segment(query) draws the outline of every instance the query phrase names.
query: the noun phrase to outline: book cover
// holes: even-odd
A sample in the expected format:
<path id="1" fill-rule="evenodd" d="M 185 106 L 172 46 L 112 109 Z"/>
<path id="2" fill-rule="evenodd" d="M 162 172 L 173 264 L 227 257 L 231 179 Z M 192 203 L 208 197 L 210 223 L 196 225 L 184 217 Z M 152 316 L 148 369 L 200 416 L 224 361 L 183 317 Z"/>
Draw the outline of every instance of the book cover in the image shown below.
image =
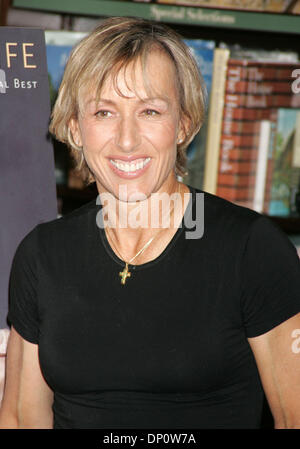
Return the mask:
<path id="1" fill-rule="evenodd" d="M 56 189 L 55 183 L 53 149 L 48 133 L 48 126 L 50 114 L 49 90 L 45 48 L 44 32 L 39 29 L 0 27 L 0 111 L 0 138 L 1 142 L 0 161 L 0 208 L 1 212 L 0 247 L 0 328 L 7 326 L 6 319 L 8 304 L 8 291 L 9 275 L 12 261 L 16 248 L 24 236 L 39 223 L 56 218 L 57 214 Z"/>
<path id="2" fill-rule="evenodd" d="M 57 94 L 63 75 L 66 63 L 73 47 L 82 39 L 86 36 L 86 33 L 81 32 L 61 31 L 45 31 L 46 53 L 47 64 L 50 88 L 51 100 L 51 105 L 54 104 Z"/>
<path id="3" fill-rule="evenodd" d="M 203 185 L 205 160 L 205 151 L 207 135 L 207 120 L 205 120 L 199 132 L 187 149 L 187 163 L 188 175 L 183 179 L 186 183 L 196 188 L 202 189 Z M 215 42 L 197 39 L 184 39 L 185 43 L 189 46 L 195 58 L 205 84 L 207 96 L 206 97 L 206 108 L 209 104 L 209 98 L 211 90 L 212 77 Z"/>
<path id="4" fill-rule="evenodd" d="M 203 190 L 213 194 L 217 193 L 216 192 L 220 149 L 220 145 L 222 129 L 222 122 L 224 103 L 226 77 L 228 58 L 229 60 L 229 50 L 216 48 L 214 52 L 213 67 L 213 72 L 208 119 L 208 129 L 207 133 L 204 178 Z"/>
<path id="5" fill-rule="evenodd" d="M 58 91 L 63 75 L 67 61 L 73 47 L 88 34 L 83 32 L 63 31 L 45 31 L 46 53 L 48 72 L 51 106 L 52 108 L 57 97 Z M 71 166 L 69 152 L 67 146 L 53 139 L 55 162 L 55 176 L 57 185 L 67 185 L 71 188 L 76 188 L 80 189 L 84 187 L 82 179 L 77 171 Z M 63 209 L 62 198 L 61 200 L 61 209 Z"/>
<path id="6" fill-rule="evenodd" d="M 245 117 L 245 112 L 254 108 L 260 111 L 265 105 L 262 99 L 261 94 L 255 102 L 250 100 L 246 83 L 249 83 L 249 72 L 243 67 L 232 64 L 233 59 L 229 58 L 226 77 L 222 133 L 220 145 L 220 153 L 218 171 L 217 187 L 216 194 L 231 201 L 238 202 L 242 201 L 250 205 L 253 198 L 255 186 L 255 171 L 258 152 L 260 125 L 257 114 L 253 113 L 252 116 Z M 235 94 L 237 83 L 245 83 L 240 90 L 240 94 Z"/>
<path id="7" fill-rule="evenodd" d="M 240 60 L 229 58 L 225 87 L 222 133 L 220 144 L 220 158 L 218 171 L 217 194 L 229 200 L 238 202 L 242 201 L 249 207 L 262 211 L 264 207 L 264 203 L 269 197 L 268 191 L 273 168 L 273 162 L 268 156 L 267 148 L 260 148 L 262 135 L 262 121 L 270 121 L 270 138 L 276 109 L 283 107 L 295 108 L 300 107 L 300 96 L 295 94 L 291 89 L 292 81 L 292 74 L 295 68 L 299 68 L 299 64 L 285 62 L 281 63 L 247 60 Z M 248 186 L 246 186 L 245 170 L 248 170 Z M 265 145 L 269 148 L 268 139 L 264 138 Z M 260 159 L 262 151 L 264 155 L 264 162 Z M 261 172 L 259 178 L 256 177 L 257 171 Z M 262 173 L 262 163 L 266 173 Z M 234 177 L 226 176 L 234 173 Z M 256 180 L 253 184 L 253 175 Z"/>
<path id="8" fill-rule="evenodd" d="M 274 165 L 273 170 L 271 183 L 270 198 L 267 213 L 273 216 L 290 216 L 294 209 L 293 200 L 295 196 L 295 191 L 298 189 L 300 177 L 300 167 L 292 165 L 295 161 L 294 153 L 298 150 L 297 146 L 296 131 L 299 121 L 300 109 L 293 109 L 279 108 L 278 113 L 273 160 Z"/>

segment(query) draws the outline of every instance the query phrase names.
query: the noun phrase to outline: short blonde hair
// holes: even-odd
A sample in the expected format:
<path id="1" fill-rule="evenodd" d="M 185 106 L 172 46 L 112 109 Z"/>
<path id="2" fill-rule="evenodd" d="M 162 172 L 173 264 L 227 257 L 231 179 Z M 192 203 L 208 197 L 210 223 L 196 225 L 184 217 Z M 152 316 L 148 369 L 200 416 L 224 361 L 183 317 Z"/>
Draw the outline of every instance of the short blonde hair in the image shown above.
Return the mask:
<path id="1" fill-rule="evenodd" d="M 114 17 L 105 20 L 73 49 L 67 63 L 54 108 L 53 108 L 49 130 L 58 140 L 68 145 L 76 162 L 78 168 L 87 183 L 95 180 L 87 165 L 83 156 L 82 148 L 75 144 L 70 128 L 70 121 L 77 118 L 81 108 L 82 93 L 88 89 L 94 88 L 99 95 L 104 82 L 108 76 L 113 74 L 115 81 L 119 71 L 133 62 L 141 61 L 144 70 L 149 52 L 152 48 L 157 48 L 165 52 L 171 59 L 175 67 L 176 80 L 179 101 L 180 117 L 185 117 L 189 127 L 185 131 L 185 139 L 177 145 L 176 173 L 181 176 L 186 175 L 186 148 L 200 129 L 205 117 L 206 99 L 206 92 L 205 85 L 192 53 L 182 40 L 178 34 L 165 25 L 139 18 L 123 17 Z"/>

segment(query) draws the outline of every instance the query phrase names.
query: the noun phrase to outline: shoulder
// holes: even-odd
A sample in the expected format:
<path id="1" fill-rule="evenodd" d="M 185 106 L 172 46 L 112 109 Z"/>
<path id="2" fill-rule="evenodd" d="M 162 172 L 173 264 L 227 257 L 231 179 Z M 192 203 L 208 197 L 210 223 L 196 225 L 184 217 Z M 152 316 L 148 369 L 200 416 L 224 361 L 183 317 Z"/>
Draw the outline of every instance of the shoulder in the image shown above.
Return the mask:
<path id="1" fill-rule="evenodd" d="M 253 225 L 262 220 L 271 221 L 257 212 L 246 207 L 240 206 L 213 194 L 203 191 L 199 189 L 191 188 L 191 191 L 195 196 L 200 194 L 203 202 L 203 211 L 206 230 L 217 230 L 222 233 L 223 232 L 230 231 L 230 235 L 234 232 L 243 233 L 250 231 Z M 196 202 L 194 200 L 194 210 L 196 206 Z"/>
<path id="2" fill-rule="evenodd" d="M 192 193 L 197 193 L 202 194 L 204 231 L 203 236 L 208 241 L 218 243 L 219 247 L 230 247 L 233 252 L 234 248 L 242 254 L 252 248 L 256 251 L 265 248 L 269 248 L 272 253 L 271 248 L 274 247 L 274 251 L 286 251 L 292 253 L 296 252 L 294 246 L 290 241 L 286 234 L 268 217 L 246 207 L 242 207 L 215 195 L 196 189 L 191 188 Z M 195 215 L 196 202 L 193 201 L 194 217 Z"/>
<path id="3" fill-rule="evenodd" d="M 237 220 L 243 221 L 251 223 L 257 219 L 262 216 L 262 215 L 249 208 L 238 205 L 231 202 L 227 200 L 207 192 L 203 192 L 204 196 L 205 206 L 205 210 L 211 217 L 215 217 L 227 219 L 231 218 Z"/>
<path id="4" fill-rule="evenodd" d="M 77 226 L 81 226 L 85 223 L 88 223 L 89 219 L 96 213 L 97 207 L 96 199 L 95 199 L 75 210 L 61 217 L 51 221 L 38 225 L 38 229 L 39 233 L 44 234 L 42 233 L 60 232 L 62 233 L 70 228 L 76 228 Z"/>

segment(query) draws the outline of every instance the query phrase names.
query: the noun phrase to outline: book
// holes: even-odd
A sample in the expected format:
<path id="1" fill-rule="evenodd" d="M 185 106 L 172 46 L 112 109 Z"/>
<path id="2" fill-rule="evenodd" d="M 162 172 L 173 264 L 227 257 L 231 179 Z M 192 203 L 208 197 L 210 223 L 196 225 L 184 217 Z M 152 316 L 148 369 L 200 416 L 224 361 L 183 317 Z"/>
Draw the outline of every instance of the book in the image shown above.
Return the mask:
<path id="1" fill-rule="evenodd" d="M 296 137 L 296 130 L 300 122 L 300 109 L 293 109 L 279 108 L 278 113 L 274 153 L 274 165 L 271 184 L 270 199 L 268 205 L 267 213 L 272 216 L 290 216 L 294 210 L 294 206 L 295 194 L 299 187 L 300 175 L 300 167 L 294 162 L 298 161 L 299 148 L 297 148 L 299 143 Z"/>
<path id="2" fill-rule="evenodd" d="M 219 47 L 228 49 L 230 52 L 230 58 L 237 60 L 243 60 L 259 62 L 274 62 L 272 63 L 284 62 L 293 64 L 298 62 L 299 57 L 296 51 L 287 50 L 283 51 L 279 50 L 266 50 L 259 48 L 246 47 L 239 44 L 229 44 L 223 41 L 219 43 Z"/>
<path id="3" fill-rule="evenodd" d="M 264 197 L 263 204 L 263 208 L 262 212 L 267 213 L 269 201 L 270 201 L 270 194 L 271 190 L 272 178 L 274 166 L 274 153 L 276 133 L 277 125 L 278 109 L 273 109 L 270 118 L 270 130 L 268 146 L 267 162 L 266 166 L 265 185 Z"/>
<path id="4" fill-rule="evenodd" d="M 207 121 L 205 120 L 199 132 L 195 137 L 187 149 L 187 164 L 188 174 L 185 178 L 186 183 L 196 188 L 202 189 L 203 187 L 205 156 L 205 150 L 207 134 Z M 210 41 L 198 39 L 185 39 L 184 41 L 190 49 L 196 61 L 205 85 L 206 95 L 205 101 L 206 103 L 206 109 L 208 106 L 208 102 L 211 89 L 214 53 L 215 45 L 215 41 Z"/>
<path id="5" fill-rule="evenodd" d="M 300 167 L 300 115 L 298 112 L 297 114 L 295 126 L 295 135 L 294 142 L 293 153 L 292 166 L 295 167 Z"/>
<path id="6" fill-rule="evenodd" d="M 220 142 L 220 151 L 216 194 L 232 201 L 239 201 L 248 202 L 253 195 L 255 184 L 255 169 L 258 152 L 259 132 L 259 123 L 256 113 L 252 117 L 248 117 L 246 123 L 252 125 L 246 130 L 244 126 L 244 110 L 248 108 L 249 102 L 246 94 L 247 90 L 245 86 L 242 95 L 247 99 L 241 103 L 239 95 L 234 95 L 236 83 L 242 83 L 244 72 L 241 71 L 239 66 L 234 65 L 236 61 L 229 59 L 227 69 L 225 87 L 223 119 L 222 134 Z M 243 124 L 238 131 L 232 132 L 235 123 Z M 261 107 L 261 100 L 255 106 Z M 240 116 L 234 116 L 238 112 Z"/>
<path id="7" fill-rule="evenodd" d="M 291 89 L 293 71 L 300 66 L 299 64 L 287 62 L 280 63 L 229 58 L 228 63 L 225 86 L 222 131 L 220 142 L 220 151 L 216 194 L 225 198 L 260 211 L 265 210 L 265 204 L 269 197 L 270 180 L 272 176 L 273 163 L 269 156 L 270 151 L 268 142 L 272 135 L 271 130 L 276 119 L 276 109 L 284 107 L 295 108 L 300 107 L 300 96 L 295 94 Z M 264 138 L 261 126 L 269 127 L 268 131 Z M 262 121 L 267 121 L 270 125 L 262 125 Z"/>
<path id="8" fill-rule="evenodd" d="M 53 150 L 48 134 L 48 126 L 50 114 L 50 100 L 45 48 L 44 31 L 37 29 L 5 27 L 0 27 L 0 68 L 1 72 L 0 113 L 1 117 L 0 136 L 1 141 L 0 164 L 0 188 L 2 193 L 0 197 L 1 220 L 0 235 L 0 328 L 7 326 L 6 319 L 8 304 L 8 288 L 11 265 L 14 254 L 19 243 L 28 232 L 39 223 L 53 219 L 57 217 L 57 208 Z"/>
<path id="9" fill-rule="evenodd" d="M 265 194 L 266 188 L 266 182 L 267 168 L 269 148 L 270 143 L 271 129 L 272 124 L 270 120 L 262 120 L 260 123 L 260 130 L 258 148 L 257 162 L 256 167 L 255 180 L 254 184 L 255 186 L 254 190 L 253 209 L 258 212 L 262 213 L 264 209 Z"/>
<path id="10" fill-rule="evenodd" d="M 275 12 L 280 13 L 285 12 L 292 2 L 292 0 L 271 0 L 267 1 L 263 0 L 200 0 L 155 0 L 158 2 L 156 3 L 179 5 L 185 6 L 204 7 L 239 10 L 255 11 L 268 12 Z"/>
<path id="11" fill-rule="evenodd" d="M 62 31 L 46 31 L 45 34 L 47 63 L 50 93 L 51 107 L 53 107 L 57 97 L 58 91 L 63 75 L 67 61 L 73 47 L 76 44 L 85 37 L 87 33 L 82 32 Z M 69 153 L 67 146 L 53 138 L 55 162 L 55 176 L 57 185 L 67 185 L 71 188 L 75 188 L 80 189 L 84 188 L 84 183 L 78 171 L 72 168 Z"/>
<path id="12" fill-rule="evenodd" d="M 51 106 L 53 106 L 57 96 L 58 91 L 63 75 L 66 63 L 73 47 L 82 39 L 87 35 L 83 32 L 61 31 L 45 31 L 46 53 L 47 64 L 51 97 Z"/>
<path id="13" fill-rule="evenodd" d="M 291 13 L 292 14 L 300 14 L 300 0 L 294 0 L 294 2 L 293 0 L 287 10 L 287 12 Z"/>
<path id="14" fill-rule="evenodd" d="M 212 84 L 210 98 L 210 104 L 208 116 L 208 125 L 206 147 L 204 178 L 203 190 L 207 191 L 209 193 L 215 194 L 217 186 L 217 178 L 219 159 L 221 135 L 222 131 L 222 122 L 224 102 L 227 65 L 229 57 L 229 50 L 216 48 L 214 52 Z"/>

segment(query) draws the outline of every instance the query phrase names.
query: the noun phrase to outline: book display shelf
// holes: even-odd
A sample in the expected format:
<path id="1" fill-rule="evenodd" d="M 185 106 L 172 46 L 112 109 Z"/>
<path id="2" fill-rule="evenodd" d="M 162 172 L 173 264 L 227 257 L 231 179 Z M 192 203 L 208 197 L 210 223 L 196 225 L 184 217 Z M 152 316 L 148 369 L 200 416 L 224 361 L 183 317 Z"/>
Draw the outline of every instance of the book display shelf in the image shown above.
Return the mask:
<path id="1" fill-rule="evenodd" d="M 42 10 L 69 14 L 93 16 L 134 16 L 175 24 L 211 27 L 218 27 L 228 29 L 241 29 L 255 31 L 262 31 L 290 33 L 300 34 L 300 17 L 296 15 L 276 14 L 245 11 L 240 11 L 206 8 L 202 8 L 167 4 L 159 4 L 155 2 L 141 3 L 128 1 L 100 0 L 51 0 L 51 2 L 43 2 L 39 0 L 14 0 L 13 5 L 17 7 Z"/>
<path id="2" fill-rule="evenodd" d="M 12 0 L 13 8 L 59 14 L 73 18 L 79 17 L 98 18 L 113 16 L 134 16 L 163 22 L 177 30 L 187 41 L 198 60 L 202 72 L 210 66 L 210 73 L 203 73 L 210 96 L 207 122 L 202 134 L 190 150 L 189 156 L 191 177 L 185 181 L 196 187 L 218 194 L 232 201 L 243 204 L 271 217 L 284 231 L 291 235 L 300 234 L 300 134 L 297 130 L 300 123 L 300 83 L 296 79 L 298 75 L 300 81 L 300 1 L 298 11 L 290 9 L 298 2 L 273 0 L 260 3 L 282 5 L 289 13 L 240 10 L 221 7 L 216 8 L 196 6 L 197 1 L 180 1 L 159 0 L 155 1 L 57 0 L 46 1 L 34 0 Z M 64 201 L 63 214 L 92 199 L 97 194 L 94 186 L 82 187 L 73 178 L 73 183 L 57 183 L 57 195 Z M 291 207 L 287 198 L 276 197 L 276 192 L 284 192 L 283 180 L 288 178 L 293 185 L 293 203 Z M 200 156 L 201 140 L 210 143 L 210 156 L 203 161 L 204 148 Z M 218 122 L 213 123 L 214 133 L 210 131 L 212 110 L 214 111 L 214 121 L 219 116 Z M 213 78 L 216 68 L 219 63 L 217 90 Z M 270 53 L 275 53 L 274 60 L 269 57 Z M 208 59 L 214 54 L 214 61 Z M 292 166 L 286 166 L 293 160 Z M 72 32 L 72 25 L 67 29 Z M 295 89 L 291 90 L 293 81 Z"/>

